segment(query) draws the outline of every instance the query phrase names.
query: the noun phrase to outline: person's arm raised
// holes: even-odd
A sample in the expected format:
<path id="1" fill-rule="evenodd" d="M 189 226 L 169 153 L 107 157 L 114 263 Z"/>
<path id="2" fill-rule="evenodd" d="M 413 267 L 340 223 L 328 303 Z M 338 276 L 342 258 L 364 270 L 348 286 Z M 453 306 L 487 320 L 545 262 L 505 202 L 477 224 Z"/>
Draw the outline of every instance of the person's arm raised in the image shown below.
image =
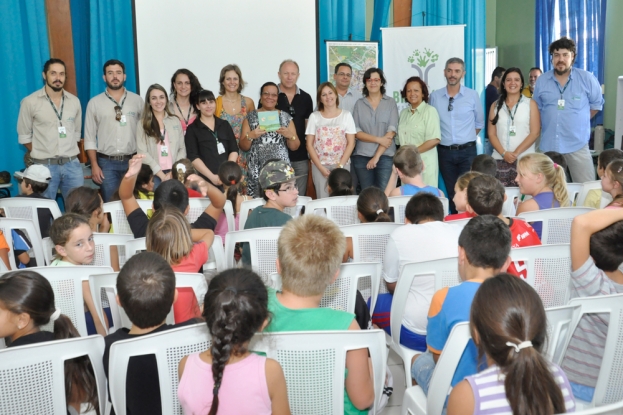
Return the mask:
<path id="1" fill-rule="evenodd" d="M 205 213 L 213 218 L 218 221 L 221 213 L 222 212 L 226 202 L 225 194 L 216 187 L 206 182 L 208 185 L 207 192 L 207 196 L 211 202 L 209 206 L 205 209 Z"/>
<path id="2" fill-rule="evenodd" d="M 571 228 L 571 256 L 572 270 L 576 271 L 586 262 L 590 255 L 590 239 L 593 234 L 619 221 L 623 220 L 623 209 L 598 209 L 576 217 L 573 220 Z"/>
<path id="3" fill-rule="evenodd" d="M 144 155 L 140 154 L 136 154 L 128 163 L 128 170 L 124 176 L 119 187 L 119 196 L 123 206 L 126 217 L 128 215 L 140 207 L 133 194 L 137 176 L 141 169 L 142 165 L 142 160 L 144 159 Z"/>

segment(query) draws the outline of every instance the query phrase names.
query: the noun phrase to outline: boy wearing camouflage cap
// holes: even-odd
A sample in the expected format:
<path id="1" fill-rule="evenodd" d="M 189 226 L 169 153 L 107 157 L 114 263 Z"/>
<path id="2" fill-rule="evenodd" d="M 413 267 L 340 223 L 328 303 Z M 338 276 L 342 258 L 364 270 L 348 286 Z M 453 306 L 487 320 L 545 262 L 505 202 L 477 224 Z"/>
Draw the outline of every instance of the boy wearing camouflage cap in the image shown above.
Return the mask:
<path id="1" fill-rule="evenodd" d="M 296 206 L 298 195 L 298 190 L 295 179 L 297 178 L 293 169 L 290 164 L 285 161 L 275 159 L 267 162 L 261 170 L 259 176 L 260 193 L 266 201 L 265 205 L 255 208 L 250 214 L 245 224 L 244 229 L 249 229 L 265 227 L 279 227 L 285 225 L 286 222 L 293 217 L 283 212 L 285 207 L 292 207 Z M 249 266 L 251 265 L 250 253 L 248 243 L 244 243 L 242 257 L 243 264 Z"/>

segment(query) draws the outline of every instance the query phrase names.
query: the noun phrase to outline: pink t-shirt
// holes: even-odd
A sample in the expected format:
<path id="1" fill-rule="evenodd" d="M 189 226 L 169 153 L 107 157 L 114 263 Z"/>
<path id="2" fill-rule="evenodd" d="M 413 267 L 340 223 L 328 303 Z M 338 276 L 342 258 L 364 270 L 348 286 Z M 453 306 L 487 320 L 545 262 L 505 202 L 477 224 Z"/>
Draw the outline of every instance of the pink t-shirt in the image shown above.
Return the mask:
<path id="1" fill-rule="evenodd" d="M 177 287 L 178 295 L 177 301 L 173 304 L 175 323 L 181 323 L 193 318 L 200 317 L 201 313 L 199 305 L 194 291 L 189 287 Z M 202 265 L 206 263 L 208 258 L 208 248 L 205 241 L 194 244 L 192 251 L 178 264 L 171 267 L 175 272 L 196 273 L 200 272 Z"/>
<path id="2" fill-rule="evenodd" d="M 157 145 L 158 156 L 159 160 L 159 164 L 162 170 L 171 170 L 173 161 L 172 162 L 171 149 L 169 143 L 169 136 L 168 132 L 161 130 L 161 135 L 164 131 L 164 146 L 160 141 Z M 163 147 L 166 147 L 166 156 L 163 156 L 163 150 L 162 152 Z"/>
<path id="3" fill-rule="evenodd" d="M 272 414 L 272 405 L 268 391 L 265 369 L 266 358 L 252 353 L 239 362 L 225 365 L 221 386 L 218 393 L 219 400 L 218 415 L 234 415 L 245 414 L 268 415 Z M 212 404 L 214 382 L 211 365 L 201 360 L 198 354 L 190 354 L 187 359 L 182 377 L 178 387 L 178 398 L 185 414 L 207 414 Z"/>

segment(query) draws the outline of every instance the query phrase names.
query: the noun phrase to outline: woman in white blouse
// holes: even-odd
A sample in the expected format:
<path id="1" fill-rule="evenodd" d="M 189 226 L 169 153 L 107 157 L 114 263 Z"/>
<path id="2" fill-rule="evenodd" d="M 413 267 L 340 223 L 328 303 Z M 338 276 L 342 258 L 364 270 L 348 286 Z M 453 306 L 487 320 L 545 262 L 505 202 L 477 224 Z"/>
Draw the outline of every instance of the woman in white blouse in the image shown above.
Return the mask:
<path id="1" fill-rule="evenodd" d="M 339 98 L 336 88 L 331 82 L 325 82 L 318 87 L 317 94 L 318 111 L 313 112 L 309 117 L 306 129 L 306 146 L 312 163 L 312 177 L 318 198 L 329 197 L 326 185 L 328 176 L 334 168 L 344 168 L 350 171 L 350 157 L 355 145 L 356 128 L 353 117 L 349 111 L 338 108 Z"/>
<path id="2" fill-rule="evenodd" d="M 503 74 L 500 86 L 500 97 L 491 107 L 489 113 L 490 123 L 488 127 L 488 134 L 490 142 L 494 149 L 492 156 L 497 162 L 497 178 L 507 187 L 516 186 L 515 179 L 517 175 L 517 160 L 521 155 L 535 152 L 535 142 L 540 133 L 540 115 L 536 103 L 531 99 L 523 96 L 521 92 L 524 86 L 524 78 L 519 68 L 510 68 Z"/>

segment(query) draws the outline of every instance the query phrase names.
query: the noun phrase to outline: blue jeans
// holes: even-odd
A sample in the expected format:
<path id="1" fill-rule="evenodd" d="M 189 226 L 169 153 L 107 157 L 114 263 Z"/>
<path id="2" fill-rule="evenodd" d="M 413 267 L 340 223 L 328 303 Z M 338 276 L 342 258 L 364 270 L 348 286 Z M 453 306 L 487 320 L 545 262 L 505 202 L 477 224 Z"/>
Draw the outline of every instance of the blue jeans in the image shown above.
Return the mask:
<path id="1" fill-rule="evenodd" d="M 73 189 L 84 185 L 84 175 L 81 163 L 76 159 L 62 165 L 52 164 L 45 165 L 49 168 L 51 175 L 51 180 L 46 190 L 43 194 L 45 197 L 50 199 L 55 200 L 58 189 L 60 188 L 64 199 L 66 199 L 69 192 Z"/>
<path id="2" fill-rule="evenodd" d="M 477 150 L 476 145 L 457 150 L 452 150 L 439 144 L 437 147 L 439 163 L 439 169 L 444 181 L 448 195 L 451 213 L 456 213 L 456 209 L 452 199 L 455 196 L 454 187 L 458 178 L 464 173 L 470 171 L 472 162 L 477 154 Z"/>
<path id="3" fill-rule="evenodd" d="M 162 181 L 158 176 L 154 174 L 153 178 L 154 184 L 154 191 L 156 190 L 158 186 L 162 183 Z M 172 171 L 170 169 L 168 170 L 162 170 L 162 171 L 165 175 Z"/>
<path id="4" fill-rule="evenodd" d="M 117 191 L 122 180 L 128 168 L 128 161 L 126 160 L 121 161 L 117 160 L 111 160 L 99 157 L 98 156 L 97 161 L 99 166 L 104 176 L 104 180 L 100 186 L 102 197 L 104 202 L 109 202 L 116 190 Z"/>
<path id="5" fill-rule="evenodd" d="M 488 138 L 485 138 L 483 148 L 484 146 L 484 154 L 491 156 L 493 152 L 493 147 Z"/>
<path id="6" fill-rule="evenodd" d="M 431 379 L 436 365 L 432 354 L 430 351 L 426 351 L 417 357 L 411 369 L 411 375 L 412 377 L 422 389 L 425 395 L 428 395 L 429 388 Z"/>
<path id="7" fill-rule="evenodd" d="M 367 168 L 367 163 L 373 158 L 359 155 L 353 155 L 351 158 L 352 164 L 355 170 L 362 190 L 366 188 L 374 186 L 379 188 L 384 191 L 392 172 L 393 158 L 389 156 L 381 156 L 375 169 L 369 170 Z"/>

